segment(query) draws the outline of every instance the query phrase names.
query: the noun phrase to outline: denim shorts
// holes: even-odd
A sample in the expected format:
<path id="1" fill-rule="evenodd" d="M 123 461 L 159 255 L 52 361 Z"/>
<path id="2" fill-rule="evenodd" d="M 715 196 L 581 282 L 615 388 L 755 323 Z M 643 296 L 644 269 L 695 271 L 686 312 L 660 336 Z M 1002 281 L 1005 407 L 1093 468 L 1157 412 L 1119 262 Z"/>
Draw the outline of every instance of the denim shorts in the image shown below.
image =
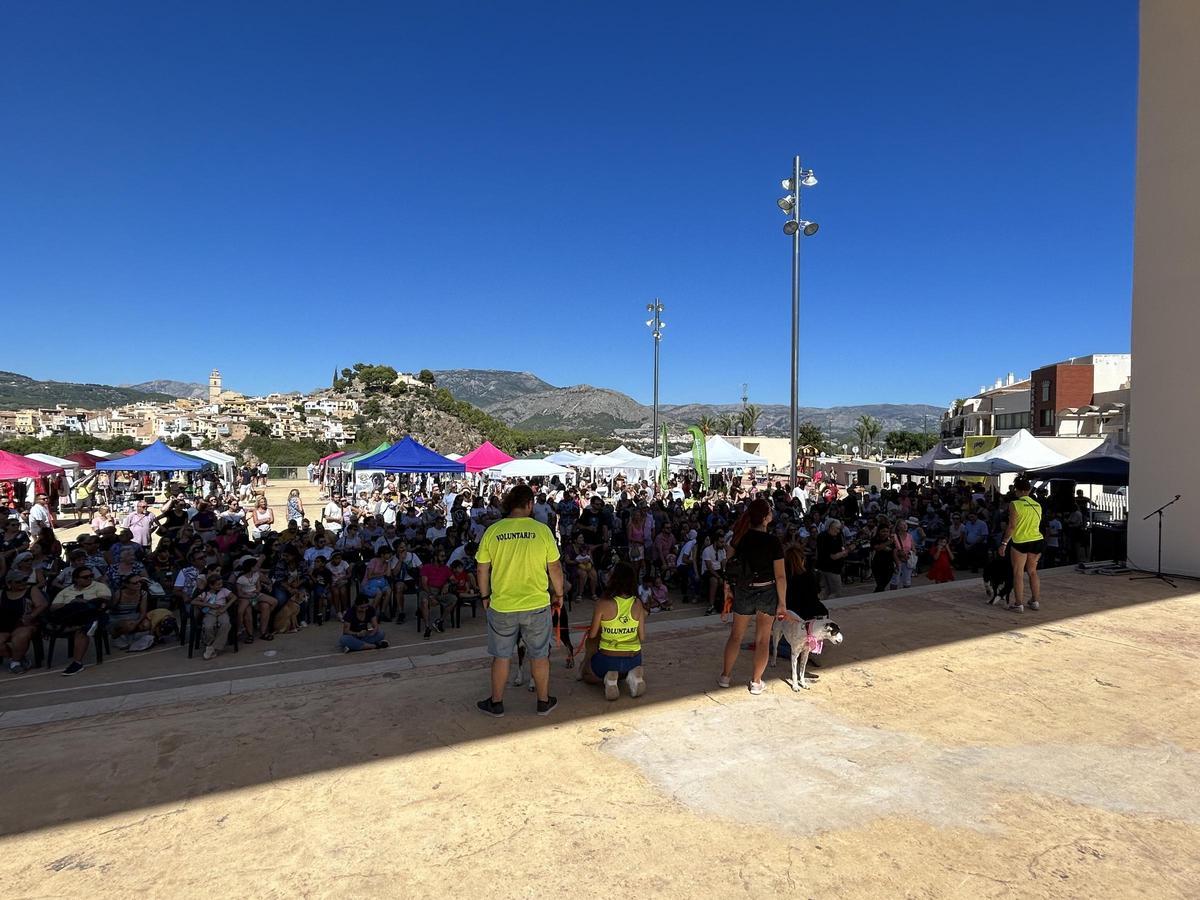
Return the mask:
<path id="1" fill-rule="evenodd" d="M 381 577 L 369 579 L 363 589 L 364 595 L 368 597 L 376 597 L 388 588 L 388 579 Z"/>
<path id="2" fill-rule="evenodd" d="M 518 612 L 501 612 L 489 607 L 487 611 L 488 635 L 488 653 L 495 659 L 510 659 L 516 649 L 519 637 L 524 640 L 528 657 L 534 659 L 548 658 L 550 653 L 552 624 L 551 608 L 547 606 L 538 610 Z"/>
<path id="3" fill-rule="evenodd" d="M 739 586 L 734 590 L 733 612 L 738 615 L 751 616 L 758 613 L 774 616 L 779 606 L 778 595 L 776 586 L 774 582 L 763 587 L 745 586 Z"/>
<path id="4" fill-rule="evenodd" d="M 609 656 L 602 651 L 598 651 L 590 657 L 589 664 L 596 677 L 602 679 L 609 672 L 616 672 L 620 675 L 624 675 L 643 664 L 642 652 L 639 652 L 632 656 Z"/>

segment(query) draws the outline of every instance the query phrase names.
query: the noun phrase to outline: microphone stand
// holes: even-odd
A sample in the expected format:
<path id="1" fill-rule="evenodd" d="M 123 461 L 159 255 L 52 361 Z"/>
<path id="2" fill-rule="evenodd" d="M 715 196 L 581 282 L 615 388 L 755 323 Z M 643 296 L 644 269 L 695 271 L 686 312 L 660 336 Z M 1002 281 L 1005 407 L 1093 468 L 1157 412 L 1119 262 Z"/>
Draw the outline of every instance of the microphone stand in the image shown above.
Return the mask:
<path id="1" fill-rule="evenodd" d="M 1162 531 L 1164 510 L 1181 499 L 1181 494 L 1176 494 L 1174 498 L 1150 513 L 1143 517 L 1143 521 L 1147 520 L 1152 516 L 1158 515 L 1157 559 L 1156 572 L 1152 574 L 1134 576 L 1130 580 L 1143 580 L 1156 579 L 1162 581 L 1176 588 L 1175 582 L 1169 577 L 1163 574 L 1161 563 Z"/>

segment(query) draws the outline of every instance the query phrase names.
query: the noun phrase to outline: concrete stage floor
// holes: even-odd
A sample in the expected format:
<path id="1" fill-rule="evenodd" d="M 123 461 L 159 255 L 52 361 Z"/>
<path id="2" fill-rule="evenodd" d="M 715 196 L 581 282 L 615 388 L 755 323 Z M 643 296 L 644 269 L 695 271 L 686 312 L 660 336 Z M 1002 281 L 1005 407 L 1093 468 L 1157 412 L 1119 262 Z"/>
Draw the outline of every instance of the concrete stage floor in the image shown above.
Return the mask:
<path id="1" fill-rule="evenodd" d="M 69 679 L 5 682 L 0 698 L 5 790 L 0 812 L 0 880 L 7 896 L 428 896 L 622 895 L 856 897 L 1200 897 L 1200 701 L 1200 595 L 1194 582 L 1166 585 L 1056 570 L 1046 578 L 1042 612 L 1016 615 L 985 606 L 979 580 L 845 601 L 835 613 L 847 642 L 824 654 L 820 680 L 810 692 L 793 693 L 774 670 L 766 695 L 752 698 L 744 688 L 750 655 L 742 653 L 733 690 L 715 686 L 725 629 L 712 618 L 657 622 L 647 646 L 648 695 L 609 703 L 556 661 L 553 687 L 561 706 L 548 718 L 534 716 L 532 694 L 510 688 L 505 719 L 488 719 L 473 709 L 487 685 L 478 629 L 454 644 L 307 662 L 189 682 L 119 687 L 121 666 L 142 673 L 141 661 L 104 663 L 106 688 L 51 695 Z"/>

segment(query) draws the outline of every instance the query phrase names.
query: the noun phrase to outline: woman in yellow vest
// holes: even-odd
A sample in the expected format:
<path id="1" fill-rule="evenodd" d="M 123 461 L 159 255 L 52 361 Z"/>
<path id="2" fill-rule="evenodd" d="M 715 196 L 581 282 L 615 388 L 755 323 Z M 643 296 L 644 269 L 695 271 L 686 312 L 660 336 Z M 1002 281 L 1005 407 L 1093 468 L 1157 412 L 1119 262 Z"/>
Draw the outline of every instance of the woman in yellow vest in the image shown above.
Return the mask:
<path id="1" fill-rule="evenodd" d="M 1007 528 L 998 550 L 1002 556 L 1007 549 L 1011 556 L 1013 571 L 1013 590 L 1016 602 L 1010 601 L 1006 608 L 1018 612 L 1023 612 L 1024 574 L 1028 574 L 1031 594 L 1030 609 L 1037 611 L 1040 607 L 1040 585 L 1037 568 L 1045 544 L 1041 530 L 1042 514 L 1041 504 L 1029 496 L 1031 486 L 1028 479 L 1021 475 L 1014 482 L 1013 487 L 1017 495 L 1015 499 L 1009 503 Z"/>
<path id="2" fill-rule="evenodd" d="M 591 684 L 603 684 L 606 698 L 614 701 L 619 695 L 619 680 L 623 674 L 631 697 L 638 697 L 646 690 L 641 649 L 647 612 L 637 597 L 636 573 L 631 565 L 621 562 L 613 568 L 603 597 L 597 601 L 587 639 L 587 652 L 591 653 L 582 666 L 582 679 Z"/>

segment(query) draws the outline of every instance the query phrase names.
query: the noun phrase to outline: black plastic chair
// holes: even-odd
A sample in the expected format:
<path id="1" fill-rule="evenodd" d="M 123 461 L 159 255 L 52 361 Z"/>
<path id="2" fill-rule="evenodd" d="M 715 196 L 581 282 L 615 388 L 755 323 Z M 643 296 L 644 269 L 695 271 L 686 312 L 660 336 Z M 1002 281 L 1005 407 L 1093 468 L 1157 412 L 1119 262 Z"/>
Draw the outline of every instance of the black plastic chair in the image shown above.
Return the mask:
<path id="1" fill-rule="evenodd" d="M 200 646 L 203 636 L 203 611 L 199 606 L 190 606 L 191 612 L 189 617 L 190 623 L 188 629 L 190 636 L 188 643 L 188 659 L 192 658 L 196 648 Z M 228 643 L 232 645 L 235 653 L 239 651 L 238 627 L 231 620 Z M 229 609 L 225 615 L 230 615 Z"/>
<path id="2" fill-rule="evenodd" d="M 78 631 L 87 629 L 91 625 L 79 625 L 61 626 L 45 622 L 33 641 L 35 666 L 41 667 L 43 654 L 46 668 L 52 668 L 55 644 L 59 638 L 69 638 L 68 647 L 70 652 L 74 636 Z M 112 655 L 106 623 L 101 619 L 91 640 L 95 650 L 96 665 L 102 664 L 105 653 Z M 43 639 L 48 642 L 43 652 Z"/>

